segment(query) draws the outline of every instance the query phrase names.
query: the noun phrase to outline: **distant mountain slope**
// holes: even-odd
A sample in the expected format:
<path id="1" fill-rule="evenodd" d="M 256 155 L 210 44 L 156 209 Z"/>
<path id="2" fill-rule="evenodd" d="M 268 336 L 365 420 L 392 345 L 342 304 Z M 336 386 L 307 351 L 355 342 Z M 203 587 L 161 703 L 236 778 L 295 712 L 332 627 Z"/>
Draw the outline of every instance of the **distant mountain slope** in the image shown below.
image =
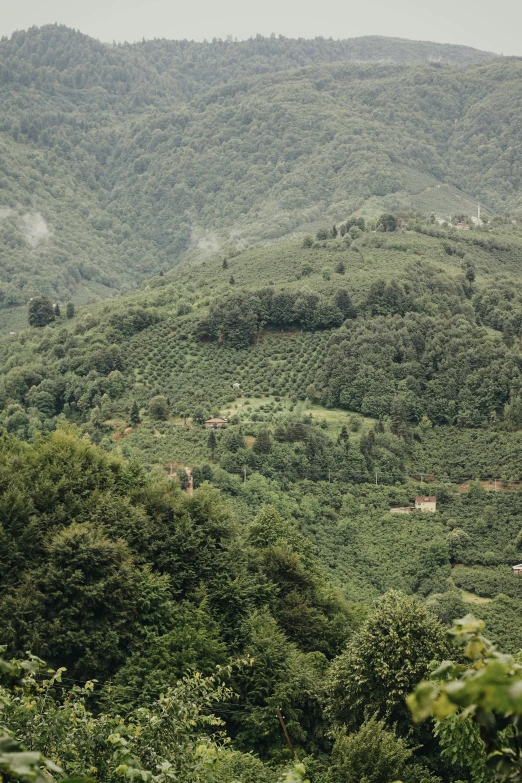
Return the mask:
<path id="1" fill-rule="evenodd" d="M 216 40 L 204 43 L 184 40 L 174 41 L 159 39 L 133 44 L 113 45 L 103 43 L 62 25 L 47 25 L 13 33 L 12 38 L 0 40 L 0 82 L 27 85 L 31 83 L 40 84 L 51 76 L 66 85 L 82 88 L 98 85 L 119 96 L 132 94 L 133 98 L 146 103 L 173 96 L 189 98 L 208 89 L 246 77 L 288 70 L 309 65 L 350 62 L 411 64 L 428 61 L 467 65 L 488 61 L 498 55 L 464 46 L 377 36 L 371 36 L 341 40 L 319 38 L 311 39 L 295 39 L 257 36 L 246 41 Z"/>
<path id="2" fill-rule="evenodd" d="M 419 197 L 428 208 L 427 188 L 436 192 L 445 183 L 480 200 L 492 210 L 500 212 L 518 207 L 521 182 L 517 146 L 520 142 L 518 123 L 522 101 L 522 62 L 508 60 L 463 70 L 426 64 L 415 66 L 340 65 L 316 67 L 258 78 L 222 88 L 195 99 L 187 109 L 148 113 L 118 140 L 111 161 L 111 203 L 120 219 L 132 213 L 141 236 L 147 236 L 162 250 L 175 257 L 190 243 L 210 244 L 241 240 L 248 243 L 285 235 L 301 225 L 320 219 L 337 220 L 362 207 L 367 200 L 378 196 L 382 208 L 416 208 Z"/>
<path id="3" fill-rule="evenodd" d="M 21 305 L 38 292 L 82 302 L 128 289 L 160 269 L 175 265 L 189 248 L 208 251 L 277 238 L 324 220 L 337 220 L 358 207 L 370 212 L 399 207 L 454 213 L 466 198 L 465 212 L 477 198 L 493 211 L 509 211 L 517 207 L 520 178 L 518 159 L 521 94 L 520 62 L 464 48 L 383 38 L 308 41 L 258 37 L 243 43 L 144 42 L 136 45 L 109 46 L 59 25 L 18 33 L 0 43 L 0 308 Z"/>

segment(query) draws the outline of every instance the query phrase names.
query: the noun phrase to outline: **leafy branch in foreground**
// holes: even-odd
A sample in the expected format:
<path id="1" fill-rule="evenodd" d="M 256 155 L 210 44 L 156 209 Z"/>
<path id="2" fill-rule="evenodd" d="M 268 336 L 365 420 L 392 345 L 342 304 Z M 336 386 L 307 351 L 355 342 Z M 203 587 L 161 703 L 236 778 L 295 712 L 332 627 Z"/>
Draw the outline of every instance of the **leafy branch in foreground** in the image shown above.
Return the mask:
<path id="1" fill-rule="evenodd" d="M 12 778 L 39 783 L 50 780 L 47 771 L 66 781 L 111 780 L 116 779 L 160 783 L 167 781 L 200 781 L 213 780 L 226 749 L 221 720 L 212 714 L 213 705 L 232 697 L 232 693 L 222 680 L 231 673 L 230 666 L 217 672 L 215 676 L 204 677 L 199 674 L 183 679 L 148 706 L 138 708 L 123 717 L 109 708 L 95 714 L 88 709 L 88 700 L 94 688 L 94 682 L 67 687 L 68 678 L 61 678 L 65 670 L 44 670 L 45 663 L 33 657 L 29 662 L 9 664 L 2 660 L 0 671 L 4 676 L 0 690 L 0 715 L 5 728 L 0 739 L 0 773 L 6 773 L 8 780 Z M 3 686 L 6 677 L 17 685 L 15 689 Z M 105 695 L 106 706 L 110 704 L 110 688 Z M 23 737 L 27 750 L 18 742 L 17 737 Z"/>
<path id="2" fill-rule="evenodd" d="M 43 783 L 50 780 L 46 772 L 61 773 L 61 768 L 38 751 L 27 751 L 20 741 L 4 726 L 0 724 L 0 781 L 12 778 L 33 783 Z M 42 661 L 34 656 L 30 656 L 28 660 L 9 662 L 0 657 L 0 715 L 2 715 L 11 695 L 9 691 L 22 688 L 26 682 L 26 676 L 36 673 L 44 665 Z M 0 653 L 4 653 L 6 648 L 1 646 Z"/>
<path id="3" fill-rule="evenodd" d="M 407 697 L 407 702 L 416 723 L 433 716 L 442 727 L 451 716 L 460 721 L 469 721 L 477 727 L 486 755 L 486 766 L 493 771 L 498 780 L 522 781 L 522 666 L 514 657 L 501 653 L 482 633 L 485 623 L 468 615 L 462 619 L 455 622 L 450 634 L 455 645 L 462 650 L 461 661 L 446 660 L 431 672 L 430 679 L 419 683 L 414 692 Z"/>

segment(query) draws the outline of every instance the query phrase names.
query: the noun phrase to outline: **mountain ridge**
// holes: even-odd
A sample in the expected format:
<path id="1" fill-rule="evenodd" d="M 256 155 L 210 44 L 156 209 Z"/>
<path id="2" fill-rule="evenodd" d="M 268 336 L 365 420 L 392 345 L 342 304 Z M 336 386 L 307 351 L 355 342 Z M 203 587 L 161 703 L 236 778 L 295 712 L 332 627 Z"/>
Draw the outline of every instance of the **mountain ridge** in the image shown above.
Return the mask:
<path id="1" fill-rule="evenodd" d="M 500 58 L 462 66 L 444 63 L 307 62 L 342 50 L 343 42 L 255 38 L 244 45 L 253 57 L 240 56 L 242 44 L 149 41 L 138 45 L 107 46 L 62 26 L 47 26 L 0 41 L 0 95 L 2 102 L 0 184 L 0 305 L 4 324 L 10 326 L 6 308 L 16 308 L 42 292 L 58 300 L 73 298 L 78 304 L 124 291 L 195 252 L 211 253 L 308 230 L 321 221 L 340 220 L 358 208 L 370 215 L 389 209 L 417 209 L 453 214 L 461 211 L 459 192 L 497 212 L 511 212 L 519 205 L 520 174 L 513 151 L 518 132 L 513 119 L 519 99 L 519 62 Z M 373 56 L 386 44 L 400 54 L 403 41 L 370 38 L 358 43 Z"/>

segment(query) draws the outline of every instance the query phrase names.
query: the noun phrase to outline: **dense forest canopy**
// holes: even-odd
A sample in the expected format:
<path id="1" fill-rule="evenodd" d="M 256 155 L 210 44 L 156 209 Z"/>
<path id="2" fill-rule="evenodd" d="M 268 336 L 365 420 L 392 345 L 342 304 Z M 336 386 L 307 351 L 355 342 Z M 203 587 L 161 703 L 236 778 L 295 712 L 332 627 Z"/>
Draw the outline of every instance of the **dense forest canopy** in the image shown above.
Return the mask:
<path id="1" fill-rule="evenodd" d="M 355 209 L 418 207 L 450 215 L 464 202 L 468 213 L 478 199 L 496 213 L 518 209 L 519 172 L 514 154 L 518 129 L 514 119 L 520 99 L 520 62 L 461 47 L 379 38 L 310 41 L 257 37 L 246 42 L 220 41 L 209 43 L 154 41 L 112 47 L 56 24 L 19 33 L 0 41 L 0 159 L 0 304 L 4 309 L 20 306 L 37 294 L 82 303 L 124 291 L 190 253 L 215 251 L 281 237 L 323 220 L 343 219 Z M 19 324 L 17 310 L 1 317 L 6 325 Z"/>

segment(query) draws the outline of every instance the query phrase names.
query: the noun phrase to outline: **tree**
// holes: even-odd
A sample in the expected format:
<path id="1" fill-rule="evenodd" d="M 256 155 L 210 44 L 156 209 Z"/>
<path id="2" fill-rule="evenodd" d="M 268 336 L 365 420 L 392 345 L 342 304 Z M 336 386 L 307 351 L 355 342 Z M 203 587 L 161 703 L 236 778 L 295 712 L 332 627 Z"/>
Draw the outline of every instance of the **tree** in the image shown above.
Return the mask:
<path id="1" fill-rule="evenodd" d="M 190 485 L 190 478 L 184 469 L 179 469 L 176 474 L 180 484 L 180 486 L 183 490 L 187 490 Z"/>
<path id="2" fill-rule="evenodd" d="M 139 406 L 136 400 L 133 401 L 131 408 L 129 420 L 131 425 L 134 427 L 141 423 L 141 419 Z"/>
<path id="3" fill-rule="evenodd" d="M 244 437 L 240 429 L 235 428 L 231 428 L 224 432 L 221 438 L 221 443 L 222 449 L 231 453 L 237 453 L 240 449 L 244 449 L 246 445 Z"/>
<path id="4" fill-rule="evenodd" d="M 514 331 L 512 322 L 508 319 L 506 319 L 503 325 L 502 334 L 502 338 L 506 346 L 510 348 L 513 346 L 515 339 Z"/>
<path id="5" fill-rule="evenodd" d="M 66 304 L 66 315 L 67 319 L 71 319 L 74 317 L 75 313 L 75 308 L 74 304 L 70 301 Z"/>
<path id="6" fill-rule="evenodd" d="M 126 387 L 126 380 L 120 370 L 112 370 L 109 374 L 107 378 L 106 391 L 112 399 L 117 399 L 122 395 Z"/>
<path id="7" fill-rule="evenodd" d="M 32 299 L 29 304 L 28 313 L 28 317 L 29 325 L 33 327 L 43 327 L 52 322 L 55 318 L 54 308 L 51 299 L 47 296 L 40 296 Z"/>
<path id="8" fill-rule="evenodd" d="M 209 417 L 209 412 L 206 408 L 199 404 L 192 412 L 192 421 L 198 424 L 203 424 Z"/>
<path id="9" fill-rule="evenodd" d="M 149 406 L 149 413 L 153 419 L 164 420 L 168 420 L 170 412 L 168 403 L 166 398 L 162 395 L 157 395 L 150 399 Z"/>
<path id="10" fill-rule="evenodd" d="M 211 452 L 212 458 L 214 461 L 215 448 L 216 450 L 217 442 L 215 431 L 212 429 L 210 429 L 207 441 L 207 445 Z"/>
<path id="11" fill-rule="evenodd" d="M 199 466 L 195 466 L 192 470 L 193 483 L 195 489 L 199 487 L 206 481 L 212 481 L 213 476 L 213 472 L 211 467 L 208 463 L 204 463 Z"/>
<path id="12" fill-rule="evenodd" d="M 344 275 L 346 270 L 346 268 L 344 263 L 341 259 L 337 264 L 335 269 L 336 273 Z"/>
<path id="13" fill-rule="evenodd" d="M 98 407 L 94 407 L 91 411 L 90 417 L 90 421 L 94 428 L 101 428 L 104 424 L 100 409 Z"/>
<path id="14" fill-rule="evenodd" d="M 396 737 L 394 733 L 386 727 L 384 721 L 380 721 L 374 716 L 365 722 L 357 733 L 347 735 L 345 730 L 338 735 L 333 750 L 332 757 L 331 782 L 336 783 L 390 783 L 401 778 L 406 764 L 413 754 L 413 750 L 407 747 L 403 739 Z"/>
<path id="15" fill-rule="evenodd" d="M 268 430 L 262 429 L 258 434 L 254 443 L 253 447 L 253 451 L 257 454 L 269 454 L 272 449 L 272 442 L 270 434 Z"/>
<path id="16" fill-rule="evenodd" d="M 335 296 L 335 304 L 343 314 L 344 318 L 356 318 L 356 312 L 355 308 L 352 303 L 351 297 L 346 289 L 339 289 Z"/>
<path id="17" fill-rule="evenodd" d="M 61 316 L 61 312 L 60 307 L 58 301 L 54 306 L 54 314 L 56 318 L 59 318 Z"/>
<path id="18" fill-rule="evenodd" d="M 250 526 L 249 531 L 249 541 L 255 546 L 261 548 L 270 546 L 292 537 L 293 533 L 290 525 L 287 521 L 283 519 L 273 506 L 265 505 L 260 511 Z"/>
<path id="19" fill-rule="evenodd" d="M 328 239 L 330 235 L 329 229 L 325 228 L 320 228 L 316 233 L 316 239 L 319 241 L 324 241 Z"/>
<path id="20" fill-rule="evenodd" d="M 463 265 L 466 280 L 471 287 L 475 280 L 476 273 L 475 270 L 475 264 L 471 261 L 465 261 Z"/>
<path id="21" fill-rule="evenodd" d="M 472 540 L 469 534 L 461 528 L 455 528 L 449 532 L 447 536 L 447 541 L 450 559 L 451 558 L 452 563 L 461 562 L 466 551 L 471 546 Z"/>
<path id="22" fill-rule="evenodd" d="M 347 649 L 334 661 L 327 682 L 327 713 L 335 721 L 353 729 L 362 725 L 366 718 L 374 714 L 386 720 L 388 726 L 396 723 L 399 732 L 408 731 L 409 717 L 404 700 L 406 695 L 428 670 L 431 661 L 444 659 L 448 653 L 444 628 L 433 615 L 413 598 L 393 590 L 383 597 L 360 631 L 353 637 Z"/>
<path id="23" fill-rule="evenodd" d="M 397 437 L 407 439 L 409 436 L 409 411 L 406 403 L 401 397 L 395 397 L 392 402 L 391 413 L 391 432 Z"/>
<path id="24" fill-rule="evenodd" d="M 235 283 L 235 279 L 233 275 L 232 274 L 229 280 L 229 284 L 231 285 L 234 285 Z"/>
<path id="25" fill-rule="evenodd" d="M 338 443 L 342 443 L 347 444 L 349 443 L 349 436 L 348 431 L 346 425 L 343 425 L 341 429 L 340 433 L 338 437 Z"/>
<path id="26" fill-rule="evenodd" d="M 8 609 L 10 626 L 17 629 L 21 643 L 31 646 L 37 644 L 40 651 L 53 660 L 62 660 L 71 676 L 99 677 L 103 679 L 113 674 L 126 657 L 126 651 L 133 638 L 139 602 L 139 573 L 135 568 L 129 548 L 123 540 L 110 541 L 96 524 L 73 522 L 50 538 L 40 564 L 25 576 L 24 582 L 13 596 Z M 4 603 L 2 610 L 5 617 L 6 607 Z M 25 614 L 21 622 L 20 610 Z"/>
<path id="27" fill-rule="evenodd" d="M 227 258 L 225 257 L 223 260 L 222 264 L 222 268 L 225 270 L 229 269 L 227 268 L 229 267 Z"/>
<path id="28" fill-rule="evenodd" d="M 310 248 L 314 245 L 314 240 L 312 236 L 310 235 L 306 235 L 303 240 L 303 247 L 306 248 Z"/>
<path id="29" fill-rule="evenodd" d="M 389 232 L 393 232 L 397 230 L 399 224 L 396 216 L 390 213 L 383 213 L 379 218 L 377 222 L 377 228 L 382 231 Z"/>

